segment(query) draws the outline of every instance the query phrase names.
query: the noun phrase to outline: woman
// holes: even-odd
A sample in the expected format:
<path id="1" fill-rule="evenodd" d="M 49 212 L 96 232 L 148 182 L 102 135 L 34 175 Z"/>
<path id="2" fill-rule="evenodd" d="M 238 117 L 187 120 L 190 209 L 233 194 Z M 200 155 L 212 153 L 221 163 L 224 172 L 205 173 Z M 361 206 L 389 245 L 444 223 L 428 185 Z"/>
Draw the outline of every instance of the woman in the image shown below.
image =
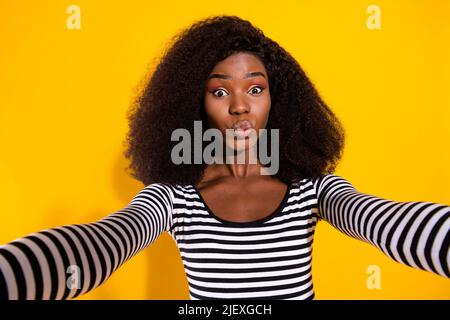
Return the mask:
<path id="1" fill-rule="evenodd" d="M 123 263 L 151 244 L 165 231 L 169 232 L 179 248 L 188 279 L 191 299 L 251 298 L 270 299 L 314 299 L 314 292 L 311 275 L 311 251 L 316 223 L 323 219 L 347 235 L 374 245 L 391 258 L 401 263 L 449 277 L 450 206 L 426 202 L 396 202 L 358 192 L 349 182 L 333 173 L 344 148 L 344 132 L 337 118 L 322 100 L 312 84 L 293 57 L 249 22 L 234 16 L 217 16 L 196 23 L 178 36 L 155 70 L 130 115 L 130 128 L 126 156 L 130 158 L 133 175 L 146 185 L 131 201 L 128 206 L 94 223 L 64 226 L 34 233 L 0 247 L 0 297 L 10 299 L 69 299 L 85 293 L 100 285 Z M 175 144 L 172 135 L 178 128 L 194 134 L 195 121 L 200 121 L 205 128 L 217 129 L 224 138 L 228 130 L 232 130 L 233 138 L 225 140 L 224 150 L 232 150 L 231 155 L 215 154 L 216 163 L 177 163 L 173 157 Z M 271 153 L 278 151 L 279 170 L 268 176 L 266 163 L 248 161 L 256 152 L 263 129 L 276 130 L 279 149 L 269 142 Z M 239 154 L 247 156 L 243 162 L 233 161 Z M 195 149 L 190 151 L 191 159 L 199 155 Z"/>

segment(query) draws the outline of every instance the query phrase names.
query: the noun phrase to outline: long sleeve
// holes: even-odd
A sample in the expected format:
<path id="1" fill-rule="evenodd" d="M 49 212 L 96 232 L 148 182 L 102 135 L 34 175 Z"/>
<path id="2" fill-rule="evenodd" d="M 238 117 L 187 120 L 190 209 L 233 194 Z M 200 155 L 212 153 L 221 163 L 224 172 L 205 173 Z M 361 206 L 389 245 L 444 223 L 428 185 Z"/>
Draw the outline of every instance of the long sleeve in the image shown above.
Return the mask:
<path id="1" fill-rule="evenodd" d="M 334 174 L 327 174 L 314 180 L 317 196 L 319 218 L 326 221 L 345 234 L 369 243 L 378 248 L 388 256 L 396 261 L 409 266 L 433 272 L 445 277 L 450 277 L 449 265 L 450 261 L 450 206 L 428 202 L 401 202 L 389 200 L 362 193 L 356 190 L 352 184 L 345 179 Z"/>
<path id="2" fill-rule="evenodd" d="M 173 202 L 173 195 L 169 185 L 154 183 L 143 188 L 131 201 L 125 208 L 113 213 L 98 221 L 90 223 L 67 225 L 37 232 L 15 240 L 7 244 L 0 246 L 0 299 L 70 299 L 85 293 L 95 288 L 104 282 L 122 264 L 155 241 L 163 231 L 170 231 Z"/>

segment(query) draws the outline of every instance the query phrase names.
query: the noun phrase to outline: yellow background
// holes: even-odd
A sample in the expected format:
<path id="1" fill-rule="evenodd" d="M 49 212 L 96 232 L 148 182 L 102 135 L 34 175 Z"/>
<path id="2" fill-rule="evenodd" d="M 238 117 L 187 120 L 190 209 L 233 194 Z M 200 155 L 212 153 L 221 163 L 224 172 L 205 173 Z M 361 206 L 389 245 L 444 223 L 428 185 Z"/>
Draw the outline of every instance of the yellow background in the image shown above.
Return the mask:
<path id="1" fill-rule="evenodd" d="M 141 81 L 171 37 L 195 21 L 214 14 L 236 14 L 252 22 L 285 48 L 298 60 L 315 84 L 320 93 L 344 124 L 347 134 L 345 153 L 336 173 L 346 178 L 360 191 L 397 201 L 426 201 L 450 204 L 450 1 L 316 1 L 120 1 L 15 1 L 0 0 L 0 244 L 32 232 L 60 225 L 95 221 L 125 206 L 143 186 L 125 171 L 127 163 L 122 154 L 127 130 L 126 113 Z M 450 281 L 434 274 L 404 266 L 389 259 L 374 247 L 341 234 L 324 221 L 317 227 L 314 247 L 313 272 L 317 299 L 450 299 Z M 168 234 L 163 234 L 156 242 L 124 265 L 102 286 L 85 295 L 80 299 L 188 299 L 187 283 L 178 251 Z M 381 7 L 381 31 L 366 28 L 367 8 L 371 3 Z M 81 10 L 81 30 L 69 30 L 66 26 L 67 6 L 77 4 Z M 368 265 L 378 265 L 381 269 L 381 290 L 369 290 L 366 285 Z"/>

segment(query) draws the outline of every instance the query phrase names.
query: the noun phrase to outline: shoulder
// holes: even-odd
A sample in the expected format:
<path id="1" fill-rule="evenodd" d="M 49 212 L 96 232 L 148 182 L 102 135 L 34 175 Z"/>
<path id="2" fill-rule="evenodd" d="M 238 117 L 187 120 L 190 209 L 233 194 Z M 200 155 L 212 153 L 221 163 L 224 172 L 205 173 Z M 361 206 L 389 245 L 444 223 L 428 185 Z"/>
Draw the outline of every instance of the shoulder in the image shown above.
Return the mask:
<path id="1" fill-rule="evenodd" d="M 135 198 L 146 197 L 151 195 L 166 199 L 172 203 L 176 202 L 183 199 L 195 197 L 196 191 L 194 184 L 184 184 L 161 182 L 153 183 L 146 186 L 138 193 Z"/>
<path id="2" fill-rule="evenodd" d="M 152 183 L 142 188 L 133 198 L 129 204 L 135 204 L 145 202 L 143 203 L 148 203 L 154 201 L 162 202 L 167 205 L 168 204 L 172 204 L 174 197 L 176 185 L 173 184 L 160 182 L 161 183 Z"/>
<path id="3" fill-rule="evenodd" d="M 336 189 L 345 189 L 349 188 L 354 189 L 354 186 L 345 178 L 339 175 L 332 173 L 328 173 L 314 178 L 310 178 L 313 185 L 315 189 L 317 194 L 322 194 L 325 190 Z"/>

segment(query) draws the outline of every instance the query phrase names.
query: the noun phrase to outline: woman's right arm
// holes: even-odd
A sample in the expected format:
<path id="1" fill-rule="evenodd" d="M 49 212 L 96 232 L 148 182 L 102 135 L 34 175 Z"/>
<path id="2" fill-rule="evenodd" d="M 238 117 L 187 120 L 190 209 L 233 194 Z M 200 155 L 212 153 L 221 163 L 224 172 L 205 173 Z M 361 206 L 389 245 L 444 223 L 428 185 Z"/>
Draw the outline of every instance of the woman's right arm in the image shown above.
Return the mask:
<path id="1" fill-rule="evenodd" d="M 163 231 L 170 231 L 173 202 L 172 190 L 166 184 L 154 183 L 143 188 L 131 201 L 128 206 L 93 223 L 67 225 L 37 232 L 15 240 L 7 244 L 0 246 L 0 299 L 70 299 L 85 293 L 99 286 L 122 264 L 155 241 Z"/>

